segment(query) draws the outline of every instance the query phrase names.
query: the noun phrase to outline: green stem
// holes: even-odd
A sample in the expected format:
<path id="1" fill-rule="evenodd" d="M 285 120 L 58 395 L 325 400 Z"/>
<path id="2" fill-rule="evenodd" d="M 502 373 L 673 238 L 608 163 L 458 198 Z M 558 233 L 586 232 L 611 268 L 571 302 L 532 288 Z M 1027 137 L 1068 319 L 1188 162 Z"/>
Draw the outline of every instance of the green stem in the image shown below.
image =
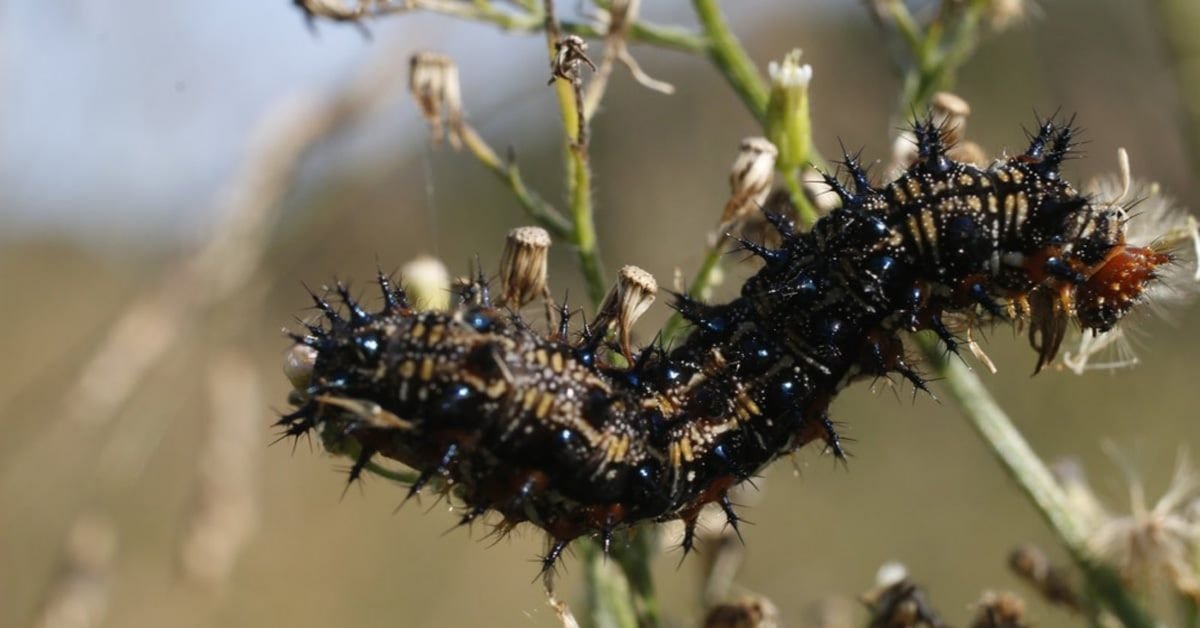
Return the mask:
<path id="1" fill-rule="evenodd" d="M 1128 628 L 1153 627 L 1155 623 L 1124 588 L 1116 574 L 1093 557 L 1087 546 L 1087 528 L 1072 509 L 1065 495 L 1053 476 L 974 373 L 961 362 L 946 357 L 935 339 L 927 334 L 918 338 L 926 357 L 976 432 L 985 442 L 1012 479 L 1016 482 L 1059 538 L 1079 568 L 1084 572 L 1089 586 L 1097 596 Z"/>
<path id="2" fill-rule="evenodd" d="M 717 234 L 717 238 L 708 248 L 700 267 L 689 286 L 686 293 L 690 297 L 699 299 L 710 287 L 712 276 L 724 255 L 725 243 L 723 234 Z M 676 311 L 669 319 L 663 328 L 663 340 L 669 346 L 685 330 L 686 323 L 680 314 Z"/>
<path id="3" fill-rule="evenodd" d="M 501 160 L 495 151 L 467 123 L 462 123 L 457 131 L 464 145 L 479 162 L 506 184 L 524 210 L 540 225 L 557 237 L 569 239 L 574 231 L 574 225 L 539 195 L 526 187 L 514 157 L 510 154 L 507 159 Z"/>
<path id="4" fill-rule="evenodd" d="M 367 463 L 364 468 L 374 474 L 381 477 L 406 485 L 412 485 L 418 479 L 418 473 L 411 471 L 398 471 L 386 468 L 372 461 Z"/>
<path id="5" fill-rule="evenodd" d="M 798 169 L 792 169 L 781 173 L 793 204 L 797 209 L 799 221 L 799 228 L 806 230 L 816 222 L 820 216 L 816 208 L 812 205 L 800 179 L 802 170 Z"/>
<path id="6" fill-rule="evenodd" d="M 1169 65 L 1175 74 L 1186 135 L 1193 162 L 1193 167 L 1200 170 L 1200 4 L 1192 0 L 1156 0 L 1159 20 L 1171 57 Z"/>
<path id="7" fill-rule="evenodd" d="M 625 573 L 608 563 L 595 542 L 580 543 L 581 558 L 584 565 L 584 581 L 588 619 L 592 628 L 638 628 L 638 617 L 634 604 L 634 595 L 631 593 L 629 579 Z"/>
<path id="8" fill-rule="evenodd" d="M 715 0 L 693 0 L 693 5 L 709 42 L 707 54 L 737 94 L 760 123 L 765 125 L 767 106 L 769 95 L 768 87 L 760 75 L 755 65 L 737 38 L 730 30 L 722 13 Z"/>

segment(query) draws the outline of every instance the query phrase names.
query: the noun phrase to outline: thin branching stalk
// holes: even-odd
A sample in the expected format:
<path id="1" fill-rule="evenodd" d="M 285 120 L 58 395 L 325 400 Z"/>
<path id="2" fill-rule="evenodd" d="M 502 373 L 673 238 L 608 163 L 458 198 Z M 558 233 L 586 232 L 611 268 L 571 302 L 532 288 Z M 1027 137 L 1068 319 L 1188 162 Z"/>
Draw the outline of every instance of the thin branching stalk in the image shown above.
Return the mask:
<path id="1" fill-rule="evenodd" d="M 765 124 L 769 92 L 766 84 L 753 62 L 737 38 L 729 28 L 716 0 L 693 0 L 693 6 L 709 41 L 707 54 L 745 105 L 761 124 Z"/>
<path id="2" fill-rule="evenodd" d="M 379 15 L 418 12 L 436 13 L 463 19 L 493 24 L 507 31 L 532 34 L 543 31 L 546 17 L 540 6 L 532 2 L 521 12 L 514 12 L 497 9 L 491 1 L 463 2 L 459 0 L 408 0 L 385 3 L 373 10 L 372 15 Z M 683 29 L 639 21 L 629 25 L 627 37 L 631 41 L 688 53 L 701 53 L 708 49 L 706 38 Z M 572 34 L 588 39 L 602 39 L 606 32 L 592 24 L 565 21 L 560 23 L 560 31 L 565 34 Z"/>
<path id="3" fill-rule="evenodd" d="M 573 223 L 535 192 L 527 187 L 521 175 L 514 155 L 510 152 L 506 159 L 501 159 L 498 155 L 478 134 L 470 125 L 463 124 L 459 132 L 464 147 L 482 164 L 508 186 L 514 196 L 525 212 L 541 226 L 557 237 L 570 238 L 575 229 Z"/>
<path id="4" fill-rule="evenodd" d="M 1003 410 L 992 397 L 978 377 L 960 361 L 947 357 L 935 338 L 922 335 L 920 343 L 927 359 L 938 376 L 945 379 L 943 385 L 960 407 L 965 418 L 1037 509 L 1086 576 L 1091 592 L 1111 610 L 1126 627 L 1154 627 L 1155 623 L 1123 587 L 1116 573 L 1096 561 L 1087 546 L 1087 528 L 1046 466 L 1028 444 Z"/>
<path id="5" fill-rule="evenodd" d="M 564 164 L 566 172 L 570 213 L 573 225 L 571 240 L 576 249 L 581 270 L 584 275 L 590 300 L 593 306 L 597 306 L 604 297 L 607 285 L 597 246 L 592 200 L 591 175 L 588 152 L 587 118 L 584 114 L 582 92 L 579 81 L 556 77 L 553 82 L 563 122 L 564 136 Z M 553 63 L 563 34 L 554 11 L 553 0 L 545 0 L 545 30 L 549 57 Z"/>

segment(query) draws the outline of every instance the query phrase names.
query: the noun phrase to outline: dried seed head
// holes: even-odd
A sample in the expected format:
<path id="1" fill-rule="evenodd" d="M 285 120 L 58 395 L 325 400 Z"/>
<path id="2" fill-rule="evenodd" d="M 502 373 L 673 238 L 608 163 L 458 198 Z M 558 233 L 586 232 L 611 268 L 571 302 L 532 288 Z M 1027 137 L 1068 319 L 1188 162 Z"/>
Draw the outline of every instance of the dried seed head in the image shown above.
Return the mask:
<path id="1" fill-rule="evenodd" d="M 780 624 L 779 610 L 768 598 L 762 596 L 752 595 L 733 601 L 719 604 L 710 609 L 706 616 L 703 624 L 704 628 L 777 628 Z"/>
<path id="2" fill-rule="evenodd" d="M 551 239 L 547 231 L 539 227 L 528 226 L 513 229 L 508 234 L 503 255 L 500 264 L 500 275 L 501 291 L 500 304 L 518 309 L 546 293 L 548 256 Z"/>
<path id="3" fill-rule="evenodd" d="M 1009 567 L 1016 575 L 1024 580 L 1045 599 L 1053 604 L 1060 605 L 1079 612 L 1082 608 L 1080 599 L 1076 593 L 1065 570 L 1053 564 L 1041 549 L 1032 545 L 1022 545 L 1013 550 L 1009 557 Z"/>
<path id="4" fill-rule="evenodd" d="M 752 213 L 762 206 L 770 193 L 773 183 L 778 150 L 772 142 L 763 137 L 749 137 L 742 140 L 738 154 L 731 168 L 730 179 L 731 194 L 722 214 L 721 221 L 723 225 Z"/>
<path id="5" fill-rule="evenodd" d="M 296 390 L 304 390 L 308 387 L 318 353 L 316 349 L 303 344 L 296 344 L 288 350 L 284 357 L 283 372 Z"/>
<path id="6" fill-rule="evenodd" d="M 895 562 L 882 565 L 877 573 L 875 587 L 862 595 L 861 600 L 870 610 L 871 617 L 870 628 L 880 628 L 898 626 L 928 626 L 932 628 L 941 628 L 945 625 L 931 607 L 923 590 L 909 579 L 905 565 Z"/>
<path id="7" fill-rule="evenodd" d="M 457 66 L 450 57 L 439 53 L 424 51 L 413 54 L 410 61 L 409 88 L 431 130 L 433 144 L 438 145 L 446 134 L 443 119 L 449 128 L 449 141 L 456 150 L 461 146 L 461 129 L 463 122 L 463 114 L 459 78 Z"/>
<path id="8" fill-rule="evenodd" d="M 1121 460 L 1117 452 L 1109 452 L 1123 464 L 1129 476 L 1131 512 L 1125 515 L 1112 516 L 1090 531 L 1088 540 L 1091 551 L 1109 564 L 1129 583 L 1144 585 L 1166 583 L 1195 603 L 1200 603 L 1200 575 L 1195 567 L 1200 561 L 1200 526 L 1192 519 L 1189 504 L 1200 495 L 1200 476 L 1190 465 L 1185 454 L 1181 453 L 1177 461 L 1175 472 L 1166 491 L 1153 505 L 1147 503 L 1144 487 L 1131 465 Z"/>
<path id="9" fill-rule="evenodd" d="M 1017 595 L 1007 592 L 985 591 L 975 605 L 976 613 L 971 625 L 972 628 L 1023 628 L 1029 625 L 1025 618 L 1026 612 L 1025 603 Z"/>
<path id="10" fill-rule="evenodd" d="M 420 256 L 405 264 L 401 269 L 405 289 L 416 310 L 448 310 L 450 305 L 450 277 L 445 265 L 439 260 L 430 256 Z"/>
<path id="11" fill-rule="evenodd" d="M 621 348 L 627 358 L 633 357 L 630 339 L 633 325 L 655 300 L 657 289 L 657 282 L 651 274 L 637 266 L 627 265 L 620 269 L 616 283 L 606 296 L 600 307 L 596 321 L 596 333 L 604 333 L 615 325 Z"/>
<path id="12" fill-rule="evenodd" d="M 561 78 L 577 85 L 581 80 L 579 69 L 581 63 L 586 65 L 594 72 L 598 69 L 586 54 L 588 47 L 586 41 L 576 35 L 568 35 L 561 38 L 555 45 L 555 55 L 551 63 L 552 76 L 548 84 L 553 83 L 555 78 Z"/>

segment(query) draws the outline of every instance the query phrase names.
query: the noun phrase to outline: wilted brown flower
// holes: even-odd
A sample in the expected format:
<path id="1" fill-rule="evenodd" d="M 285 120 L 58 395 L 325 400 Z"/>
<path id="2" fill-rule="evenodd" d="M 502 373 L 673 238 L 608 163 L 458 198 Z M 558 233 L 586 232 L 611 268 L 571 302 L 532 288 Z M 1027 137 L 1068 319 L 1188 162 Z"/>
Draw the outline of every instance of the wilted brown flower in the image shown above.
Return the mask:
<path id="1" fill-rule="evenodd" d="M 731 195 L 724 208 L 720 221 L 723 226 L 761 207 L 770 193 L 774 180 L 775 167 L 778 154 L 776 146 L 764 137 L 749 137 L 742 140 L 738 154 L 732 166 L 730 176 L 730 185 Z"/>
<path id="2" fill-rule="evenodd" d="M 602 334 L 615 325 L 618 338 L 622 351 L 627 358 L 632 358 L 631 331 L 638 318 L 648 309 L 655 299 L 657 291 L 657 282 L 650 273 L 636 266 L 628 265 L 620 269 L 616 283 L 607 294 L 598 311 L 594 333 Z"/>
<path id="3" fill-rule="evenodd" d="M 1001 592 L 985 591 L 975 606 L 976 614 L 971 624 L 971 628 L 1025 628 L 1030 624 L 1025 620 L 1026 610 L 1025 603 L 1017 595 L 1007 592 Z"/>
<path id="4" fill-rule="evenodd" d="M 463 122 L 463 113 L 458 68 L 451 57 L 438 53 L 423 51 L 413 54 L 410 60 L 409 89 L 420 108 L 422 115 L 430 125 L 432 140 L 436 146 L 448 135 L 450 143 L 456 150 L 462 145 L 461 130 Z M 446 134 L 445 126 L 450 129 Z"/>
<path id="5" fill-rule="evenodd" d="M 780 625 L 778 609 L 770 600 L 762 596 L 747 596 L 737 600 L 720 604 L 711 608 L 706 616 L 703 624 L 704 628 L 776 628 Z"/>
<path id="6" fill-rule="evenodd" d="M 512 229 L 508 234 L 503 255 L 500 264 L 500 281 L 501 287 L 500 304 L 515 308 L 522 307 L 538 297 L 547 293 L 547 280 L 548 253 L 551 242 L 550 233 L 539 227 L 529 226 Z"/>

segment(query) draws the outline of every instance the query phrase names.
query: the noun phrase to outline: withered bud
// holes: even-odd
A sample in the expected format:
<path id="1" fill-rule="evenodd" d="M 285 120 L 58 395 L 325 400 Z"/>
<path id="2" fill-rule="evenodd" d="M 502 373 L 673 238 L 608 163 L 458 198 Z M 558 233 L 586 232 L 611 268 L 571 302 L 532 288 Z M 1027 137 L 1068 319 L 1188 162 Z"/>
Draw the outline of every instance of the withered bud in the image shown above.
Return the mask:
<path id="1" fill-rule="evenodd" d="M 284 357 L 283 372 L 296 390 L 304 390 L 308 388 L 318 353 L 315 348 L 300 344 L 296 344 L 288 350 Z"/>
<path id="2" fill-rule="evenodd" d="M 862 595 L 860 599 L 869 608 L 871 616 L 869 628 L 891 628 L 895 626 L 927 626 L 931 628 L 941 628 L 946 625 L 933 610 L 924 591 L 908 577 L 907 569 L 902 564 L 893 562 L 882 565 L 876 574 L 876 586 Z"/>
<path id="3" fill-rule="evenodd" d="M 449 56 L 433 52 L 423 51 L 413 54 L 410 60 L 409 89 L 421 110 L 422 115 L 430 125 L 432 141 L 438 146 L 447 134 L 444 125 L 449 127 L 449 142 L 457 150 L 461 145 L 461 129 L 463 121 L 463 115 L 459 76 L 456 64 Z"/>
<path id="4" fill-rule="evenodd" d="M 985 591 L 979 601 L 975 605 L 976 613 L 970 628 L 1023 628 L 1029 625 L 1025 618 L 1026 614 L 1025 603 L 1017 595 L 1007 592 Z"/>
<path id="5" fill-rule="evenodd" d="M 627 358 L 632 358 L 631 339 L 631 329 L 636 322 L 654 302 L 657 291 L 657 282 L 650 273 L 636 266 L 628 265 L 620 268 L 616 283 L 603 300 L 597 315 L 595 333 L 605 333 L 615 325 L 618 338 L 622 351 Z"/>
<path id="6" fill-rule="evenodd" d="M 1077 611 L 1081 610 L 1082 606 L 1064 570 L 1052 564 L 1041 549 L 1032 545 L 1022 545 L 1013 550 L 1009 557 L 1009 568 L 1018 576 L 1024 580 L 1049 602 Z"/>
<path id="7" fill-rule="evenodd" d="M 586 54 L 588 47 L 586 41 L 576 35 L 567 35 L 555 43 L 555 55 L 551 63 L 552 76 L 547 84 L 552 84 L 555 78 L 560 78 L 576 84 L 581 80 L 579 73 L 580 63 L 586 64 L 594 72 L 598 69 Z"/>
<path id="8" fill-rule="evenodd" d="M 551 242 L 550 236 L 546 230 L 535 226 L 527 226 L 513 229 L 508 233 L 504 251 L 500 264 L 500 279 L 501 287 L 500 304 L 519 309 L 546 292 L 548 259 L 548 253 Z"/>
<path id="9" fill-rule="evenodd" d="M 779 610 L 767 597 L 753 595 L 717 605 L 710 609 L 706 616 L 703 624 L 704 628 L 775 628 L 780 625 Z"/>
<path id="10" fill-rule="evenodd" d="M 416 310 L 448 310 L 450 305 L 450 277 L 445 265 L 439 260 L 430 256 L 419 256 L 404 265 L 401 269 L 405 290 Z"/>
<path id="11" fill-rule="evenodd" d="M 989 0 L 984 8 L 985 16 L 989 25 L 993 30 L 998 32 L 1006 30 L 1009 26 L 1022 21 L 1028 17 L 1030 0 Z"/>
<path id="12" fill-rule="evenodd" d="M 742 140 L 738 154 L 731 168 L 730 179 L 731 194 L 722 214 L 721 223 L 725 224 L 737 218 L 742 217 L 762 206 L 770 193 L 773 183 L 778 149 L 772 142 L 763 137 L 749 137 Z"/>

